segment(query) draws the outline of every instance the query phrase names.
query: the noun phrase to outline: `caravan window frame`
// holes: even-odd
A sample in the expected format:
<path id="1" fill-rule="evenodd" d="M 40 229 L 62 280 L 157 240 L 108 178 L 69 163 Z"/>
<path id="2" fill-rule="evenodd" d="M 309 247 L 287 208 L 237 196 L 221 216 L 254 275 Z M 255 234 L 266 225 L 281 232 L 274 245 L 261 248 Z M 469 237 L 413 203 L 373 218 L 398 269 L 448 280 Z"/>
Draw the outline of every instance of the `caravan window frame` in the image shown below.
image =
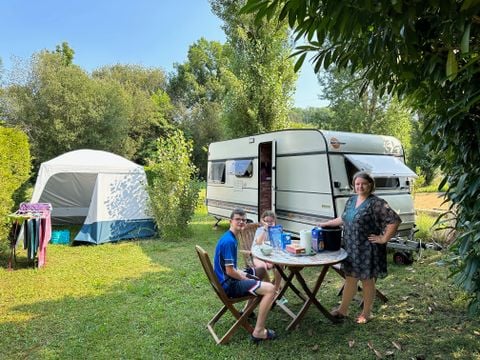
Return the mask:
<path id="1" fill-rule="evenodd" d="M 235 177 L 240 178 L 249 178 L 253 177 L 254 169 L 253 162 L 253 158 L 249 158 L 251 159 L 240 159 L 234 160 L 233 167 L 233 169 Z"/>
<path id="2" fill-rule="evenodd" d="M 395 176 L 389 177 L 377 177 L 373 176 L 375 182 L 375 186 L 377 190 L 379 189 L 383 190 L 384 189 L 400 189 L 400 178 Z M 361 169 L 358 169 L 347 157 L 344 158 L 346 171 L 350 189 L 354 191 L 353 178 L 355 173 L 361 171 Z"/>
<path id="3" fill-rule="evenodd" d="M 208 178 L 209 182 L 217 184 L 225 184 L 226 180 L 226 161 L 211 161 L 210 166 Z"/>

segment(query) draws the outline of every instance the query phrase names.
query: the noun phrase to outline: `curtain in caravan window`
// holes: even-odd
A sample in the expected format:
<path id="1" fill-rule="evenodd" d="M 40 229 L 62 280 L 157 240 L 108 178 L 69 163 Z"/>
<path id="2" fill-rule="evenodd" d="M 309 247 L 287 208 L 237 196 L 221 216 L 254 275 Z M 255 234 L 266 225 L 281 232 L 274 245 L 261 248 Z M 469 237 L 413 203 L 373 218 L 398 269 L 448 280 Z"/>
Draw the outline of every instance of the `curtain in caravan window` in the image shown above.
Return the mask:
<path id="1" fill-rule="evenodd" d="M 217 183 L 225 183 L 225 163 L 226 162 L 223 161 L 219 162 L 213 162 L 211 163 L 210 174 L 209 178 L 212 182 Z"/>
<path id="2" fill-rule="evenodd" d="M 234 167 L 234 173 L 236 177 L 251 177 L 253 174 L 253 163 L 251 159 L 247 159 L 249 160 L 235 160 Z"/>

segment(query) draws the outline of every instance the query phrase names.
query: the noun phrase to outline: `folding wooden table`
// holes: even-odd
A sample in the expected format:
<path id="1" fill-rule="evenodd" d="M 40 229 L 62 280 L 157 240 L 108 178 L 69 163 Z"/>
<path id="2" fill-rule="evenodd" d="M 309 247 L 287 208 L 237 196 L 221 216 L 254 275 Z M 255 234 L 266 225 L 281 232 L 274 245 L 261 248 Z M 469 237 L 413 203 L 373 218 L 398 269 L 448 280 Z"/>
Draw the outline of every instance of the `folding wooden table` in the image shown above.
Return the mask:
<path id="1" fill-rule="evenodd" d="M 288 288 L 294 291 L 298 296 L 305 301 L 299 312 L 295 314 L 286 306 L 281 306 L 282 309 L 293 318 L 292 322 L 287 326 L 287 330 L 294 329 L 299 323 L 312 303 L 316 306 L 321 313 L 332 322 L 338 322 L 335 318 L 331 316 L 329 311 L 321 304 L 317 298 L 317 294 L 324 280 L 326 274 L 331 266 L 344 260 L 348 256 L 344 248 L 337 251 L 325 251 L 312 255 L 292 255 L 280 249 L 274 249 L 270 255 L 264 255 L 261 251 L 259 246 L 254 245 L 252 248 L 252 255 L 264 261 L 272 263 L 285 281 L 283 288 L 275 299 L 281 299 Z M 309 288 L 301 272 L 305 267 L 322 267 L 317 279 L 313 288 Z M 292 281 L 296 278 L 306 296 L 301 296 L 301 292 Z M 285 270 L 289 271 L 288 275 Z"/>

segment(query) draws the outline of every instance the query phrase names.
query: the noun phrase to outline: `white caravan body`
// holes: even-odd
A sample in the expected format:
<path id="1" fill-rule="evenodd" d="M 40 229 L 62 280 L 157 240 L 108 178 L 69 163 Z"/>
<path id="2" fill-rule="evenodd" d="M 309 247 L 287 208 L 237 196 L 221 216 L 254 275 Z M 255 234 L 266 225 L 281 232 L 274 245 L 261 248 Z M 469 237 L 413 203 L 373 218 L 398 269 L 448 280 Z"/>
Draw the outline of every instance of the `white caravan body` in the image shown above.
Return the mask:
<path id="1" fill-rule="evenodd" d="M 209 145 L 206 202 L 208 213 L 215 216 L 218 220 L 229 217 L 232 209 L 239 207 L 246 210 L 248 219 L 255 222 L 259 220 L 262 212 L 270 209 L 276 212 L 278 219 L 284 230 L 298 235 L 300 230 L 312 228 L 321 222 L 341 215 L 348 197 L 354 193 L 352 183 L 353 174 L 362 169 L 374 176 L 377 188 L 374 194 L 386 200 L 402 219 L 397 237 L 413 239 L 414 217 L 414 208 L 411 193 L 411 179 L 417 175 L 404 164 L 404 150 L 399 140 L 390 136 L 374 135 L 312 129 L 293 129 L 273 132 L 213 143 Z"/>

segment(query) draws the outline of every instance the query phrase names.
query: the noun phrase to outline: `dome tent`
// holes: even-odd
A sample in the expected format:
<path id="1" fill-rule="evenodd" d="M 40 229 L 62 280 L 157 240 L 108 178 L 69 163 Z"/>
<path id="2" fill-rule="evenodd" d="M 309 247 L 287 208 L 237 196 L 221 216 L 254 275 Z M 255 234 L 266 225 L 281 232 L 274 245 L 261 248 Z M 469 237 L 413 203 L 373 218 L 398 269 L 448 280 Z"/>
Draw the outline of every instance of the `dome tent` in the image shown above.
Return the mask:
<path id="1" fill-rule="evenodd" d="M 66 153 L 41 164 L 31 202 L 47 202 L 52 204 L 52 224 L 82 224 L 82 228 L 73 240 L 97 244 L 125 239 L 149 237 L 155 235 L 155 224 L 147 209 L 148 196 L 145 188 L 146 184 L 146 177 L 143 167 L 117 155 L 103 151 L 83 149 Z"/>

